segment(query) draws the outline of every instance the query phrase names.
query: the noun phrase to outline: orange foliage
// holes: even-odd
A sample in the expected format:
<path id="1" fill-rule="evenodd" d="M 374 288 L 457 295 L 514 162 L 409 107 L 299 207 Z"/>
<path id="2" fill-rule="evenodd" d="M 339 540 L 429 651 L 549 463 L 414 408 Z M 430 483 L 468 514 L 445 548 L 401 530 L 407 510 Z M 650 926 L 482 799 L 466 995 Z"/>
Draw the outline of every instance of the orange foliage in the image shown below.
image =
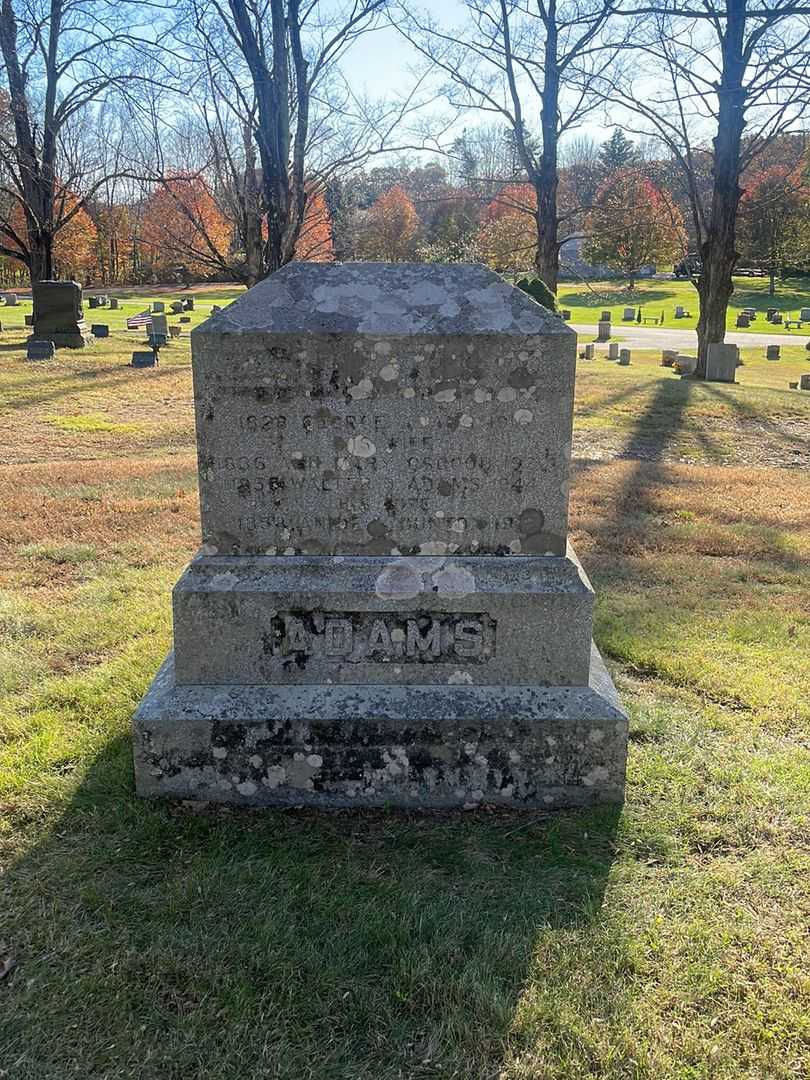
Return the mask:
<path id="1" fill-rule="evenodd" d="M 511 184 L 504 187 L 485 209 L 477 240 L 477 245 L 485 262 L 495 270 L 521 269 L 534 264 L 537 245 L 537 229 L 535 216 L 537 203 L 535 189 L 530 184 Z"/>
<path id="2" fill-rule="evenodd" d="M 395 262 L 405 260 L 413 254 L 418 226 L 418 217 L 412 201 L 402 187 L 394 186 L 379 197 L 367 212 L 363 230 L 358 247 L 361 257 Z"/>
<path id="3" fill-rule="evenodd" d="M 57 212 L 62 219 L 72 213 L 70 218 L 55 234 L 53 245 L 54 274 L 60 279 L 73 279 L 83 282 L 90 278 L 96 262 L 96 230 L 93 220 L 83 207 L 76 210 L 78 199 L 72 192 L 57 196 Z M 26 224 L 22 203 L 16 202 L 8 220 L 15 233 L 26 240 Z M 17 249 L 18 245 L 9 238 L 5 239 L 11 249 Z M 59 213 L 59 207 L 64 197 L 64 209 Z"/>
<path id="4" fill-rule="evenodd" d="M 189 175 L 178 175 L 165 181 L 149 197 L 144 205 L 141 226 L 141 242 L 143 259 L 159 277 L 180 264 L 194 274 L 204 274 L 219 266 L 219 258 L 225 259 L 229 250 L 232 236 L 232 226 L 221 212 L 207 186 L 201 178 Z"/>
<path id="5" fill-rule="evenodd" d="M 325 262 L 334 261 L 334 255 L 331 217 L 324 195 L 320 193 L 310 193 L 307 198 L 303 223 L 295 248 L 294 260 Z"/>
<path id="6" fill-rule="evenodd" d="M 134 243 L 133 244 L 134 225 L 130 208 L 122 204 L 94 207 L 93 214 L 96 230 L 95 277 L 102 282 L 125 281 L 132 267 Z"/>

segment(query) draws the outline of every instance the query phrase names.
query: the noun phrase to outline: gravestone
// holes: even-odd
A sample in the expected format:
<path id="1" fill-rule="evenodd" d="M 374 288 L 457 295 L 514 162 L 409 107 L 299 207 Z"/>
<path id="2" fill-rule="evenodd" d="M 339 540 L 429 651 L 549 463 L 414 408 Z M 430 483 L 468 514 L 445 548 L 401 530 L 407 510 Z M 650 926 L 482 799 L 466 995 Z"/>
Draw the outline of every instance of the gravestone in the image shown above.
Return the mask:
<path id="1" fill-rule="evenodd" d="M 766 360 L 773 361 L 778 361 L 780 357 L 781 346 L 776 344 L 766 345 Z"/>
<path id="2" fill-rule="evenodd" d="M 800 376 L 799 385 L 800 390 L 810 390 L 810 373 L 805 373 Z"/>
<path id="3" fill-rule="evenodd" d="M 563 309 L 561 313 L 563 320 L 570 320 L 572 317 L 572 313 L 570 309 Z"/>
<path id="4" fill-rule="evenodd" d="M 30 361 L 53 359 L 55 355 L 55 347 L 53 342 L 48 340 L 41 340 L 30 338 L 27 343 L 27 351 L 26 358 Z"/>
<path id="5" fill-rule="evenodd" d="M 99 338 L 105 338 L 109 337 L 109 326 L 106 324 L 91 324 L 91 332 L 94 337 Z"/>
<path id="6" fill-rule="evenodd" d="M 157 357 L 155 352 L 151 350 L 140 350 L 138 351 L 133 351 L 131 359 L 131 366 L 137 368 L 152 367 L 156 366 L 157 361 Z"/>
<path id="7" fill-rule="evenodd" d="M 608 359 L 613 360 L 618 360 L 619 356 L 619 352 L 620 346 L 618 342 L 610 342 L 608 349 Z"/>
<path id="8" fill-rule="evenodd" d="M 612 317 L 611 312 L 607 310 L 603 310 L 600 317 L 600 321 L 610 322 Z"/>
<path id="9" fill-rule="evenodd" d="M 774 325 L 781 325 L 783 322 L 783 313 L 777 310 L 772 316 L 770 321 Z"/>
<path id="10" fill-rule="evenodd" d="M 598 323 L 598 341 L 603 342 L 608 341 L 611 336 L 611 321 L 601 320 Z"/>
<path id="11" fill-rule="evenodd" d="M 690 376 L 696 371 L 697 365 L 697 357 L 682 354 L 678 354 L 673 365 L 682 376 Z"/>
<path id="12" fill-rule="evenodd" d="M 168 319 L 166 315 L 156 314 L 151 317 L 151 330 L 153 334 L 158 334 L 168 338 Z"/>
<path id="13" fill-rule="evenodd" d="M 736 370 L 739 358 L 739 347 L 733 344 L 715 343 L 708 346 L 706 362 L 706 373 L 705 377 L 707 381 L 718 381 L 732 383 L 736 382 Z"/>
<path id="14" fill-rule="evenodd" d="M 253 805 L 376 806 L 458 806 L 491 802 L 544 808 L 622 801 L 628 723 L 591 638 L 593 592 L 566 539 L 576 337 L 560 320 L 483 267 L 468 265 L 290 263 L 191 332 L 203 545 L 174 588 L 174 652 L 160 670 L 134 718 L 136 783 L 139 794 Z"/>
<path id="15" fill-rule="evenodd" d="M 169 326 L 169 334 L 172 339 L 175 339 L 179 337 L 181 333 L 181 327 L 173 324 Z"/>
<path id="16" fill-rule="evenodd" d="M 114 297 L 110 297 L 109 304 L 110 310 L 119 310 L 119 302 L 118 298 Z"/>
<path id="17" fill-rule="evenodd" d="M 90 309 L 97 309 L 100 305 L 100 301 L 99 297 L 95 296 L 90 296 L 88 299 L 88 304 Z"/>
<path id="18" fill-rule="evenodd" d="M 171 309 L 172 313 L 176 314 L 180 314 L 184 310 L 185 306 L 183 300 L 176 300 L 171 303 Z"/>
<path id="19" fill-rule="evenodd" d="M 184 302 L 186 311 L 194 311 L 194 297 L 187 297 Z"/>
<path id="20" fill-rule="evenodd" d="M 631 362 L 631 350 L 627 348 L 621 348 L 619 355 L 618 364 L 621 366 L 629 366 Z"/>
<path id="21" fill-rule="evenodd" d="M 810 308 L 802 308 L 800 311 L 800 317 L 801 321 L 805 322 L 810 321 Z"/>
<path id="22" fill-rule="evenodd" d="M 158 300 L 152 302 L 151 309 L 153 313 L 163 313 L 165 310 L 165 303 L 162 301 L 156 301 Z"/>
<path id="23" fill-rule="evenodd" d="M 81 286 L 77 282 L 40 281 L 33 284 L 33 305 L 34 327 L 33 338 L 53 341 L 56 347 L 80 348 L 90 343 L 92 339 L 83 315 Z"/>
<path id="24" fill-rule="evenodd" d="M 676 305 L 675 311 L 674 315 L 677 320 L 686 316 L 686 313 L 684 307 L 680 305 Z"/>
<path id="25" fill-rule="evenodd" d="M 736 322 L 736 328 L 746 328 L 750 327 L 750 317 L 742 313 L 737 315 Z"/>
<path id="26" fill-rule="evenodd" d="M 191 322 L 191 317 L 186 315 L 184 315 L 180 317 L 179 322 L 183 324 L 190 324 Z"/>
<path id="27" fill-rule="evenodd" d="M 677 360 L 678 354 L 677 350 L 664 349 L 662 352 L 661 366 L 668 367 L 672 367 L 673 363 Z"/>
<path id="28" fill-rule="evenodd" d="M 595 356 L 595 345 L 592 343 L 587 343 L 584 348 L 584 358 L 587 360 L 593 360 Z"/>
<path id="29" fill-rule="evenodd" d="M 5 294 L 5 301 L 7 306 L 17 306 L 18 302 L 17 294 L 9 292 L 10 293 Z"/>
<path id="30" fill-rule="evenodd" d="M 24 315 L 24 321 L 26 326 L 33 326 L 33 313 Z"/>
<path id="31" fill-rule="evenodd" d="M 625 307 L 623 313 L 623 321 L 634 321 L 636 316 L 635 308 L 631 307 Z"/>

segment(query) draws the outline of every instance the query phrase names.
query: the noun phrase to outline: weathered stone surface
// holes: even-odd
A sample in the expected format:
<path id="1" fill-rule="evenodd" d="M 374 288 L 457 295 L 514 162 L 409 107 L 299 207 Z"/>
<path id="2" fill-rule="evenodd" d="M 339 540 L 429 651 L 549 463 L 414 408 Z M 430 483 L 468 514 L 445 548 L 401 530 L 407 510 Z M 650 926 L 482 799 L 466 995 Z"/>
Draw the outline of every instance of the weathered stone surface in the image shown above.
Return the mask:
<path id="1" fill-rule="evenodd" d="M 383 805 L 437 807 L 492 803 L 551 809 L 623 800 L 627 723 L 609 676 L 594 648 L 588 684 L 573 688 L 470 686 L 176 686 L 171 656 L 160 670 L 135 717 L 135 764 L 137 791 L 142 795 L 253 805 L 378 806 Z"/>
<path id="2" fill-rule="evenodd" d="M 263 805 L 363 806 L 457 806 L 491 802 L 546 808 L 622 800 L 628 723 L 591 641 L 593 592 L 566 540 L 575 336 L 561 321 L 482 267 L 354 264 L 345 267 L 302 263 L 287 267 L 192 333 L 204 545 L 174 589 L 175 654 L 160 672 L 134 720 L 137 791 L 141 794 Z"/>
<path id="3" fill-rule="evenodd" d="M 734 383 L 736 379 L 736 372 L 739 356 L 739 349 L 737 345 L 715 343 L 708 345 L 706 365 L 706 380 Z"/>
<path id="4" fill-rule="evenodd" d="M 474 266 L 292 263 L 192 331 L 203 543 L 208 554 L 565 554 L 576 335 L 557 318 L 486 269 Z"/>
<path id="5" fill-rule="evenodd" d="M 90 343 L 91 337 L 83 317 L 82 298 L 82 288 L 77 282 L 47 281 L 38 281 L 33 286 L 33 305 L 34 327 L 32 339 L 44 339 L 52 341 L 56 347 L 80 348 Z"/>
<path id="6" fill-rule="evenodd" d="M 442 683 L 582 685 L 587 682 L 590 659 L 593 593 L 572 551 L 569 557 L 370 558 L 366 557 L 224 558 L 194 560 L 174 589 L 175 663 L 179 683 Z"/>

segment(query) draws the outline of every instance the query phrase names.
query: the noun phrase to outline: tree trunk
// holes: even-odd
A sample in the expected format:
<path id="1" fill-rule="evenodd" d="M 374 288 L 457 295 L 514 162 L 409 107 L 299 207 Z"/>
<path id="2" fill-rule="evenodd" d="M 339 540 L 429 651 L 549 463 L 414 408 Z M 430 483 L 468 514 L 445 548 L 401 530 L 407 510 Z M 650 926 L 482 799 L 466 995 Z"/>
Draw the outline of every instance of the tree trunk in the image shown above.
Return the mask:
<path id="1" fill-rule="evenodd" d="M 546 24 L 546 38 L 544 46 L 545 69 L 541 103 L 542 150 L 533 181 L 537 199 L 537 212 L 536 217 L 538 240 L 536 262 L 538 275 L 553 293 L 557 293 L 559 270 L 558 219 L 557 208 L 558 172 L 558 123 L 560 79 L 557 57 L 558 43 L 555 16 L 551 16 Z"/>
<path id="2" fill-rule="evenodd" d="M 54 278 L 53 254 L 53 237 L 50 232 L 43 230 L 32 230 L 28 234 L 29 256 L 28 265 L 31 285 L 43 280 L 50 280 Z"/>
<path id="3" fill-rule="evenodd" d="M 727 0 L 727 17 L 726 31 L 722 41 L 722 77 L 718 93 L 718 114 L 717 133 L 714 139 L 712 204 L 708 230 L 701 246 L 702 270 L 697 286 L 700 302 L 700 314 L 697 327 L 698 347 L 697 377 L 705 377 L 708 345 L 724 342 L 728 306 L 733 292 L 733 271 L 738 255 L 736 251 L 736 228 L 739 202 L 742 194 L 739 183 L 741 142 L 745 123 L 745 105 L 743 44 L 746 18 L 746 0 Z"/>

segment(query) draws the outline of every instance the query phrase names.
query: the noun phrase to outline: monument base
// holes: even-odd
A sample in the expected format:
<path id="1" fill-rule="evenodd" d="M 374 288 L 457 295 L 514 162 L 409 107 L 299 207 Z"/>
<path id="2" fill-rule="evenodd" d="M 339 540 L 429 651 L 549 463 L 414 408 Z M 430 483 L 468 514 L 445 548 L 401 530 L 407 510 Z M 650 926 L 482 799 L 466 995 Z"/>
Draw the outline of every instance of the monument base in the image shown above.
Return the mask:
<path id="1" fill-rule="evenodd" d="M 198 800 L 249 806 L 312 806 L 322 808 L 377 806 L 451 808 L 485 803 L 547 809 L 623 801 L 628 722 L 606 668 L 594 645 L 588 686 L 568 687 L 439 685 L 301 685 L 297 686 L 175 685 L 173 655 L 163 664 L 134 718 L 136 789 L 140 796 Z"/>

